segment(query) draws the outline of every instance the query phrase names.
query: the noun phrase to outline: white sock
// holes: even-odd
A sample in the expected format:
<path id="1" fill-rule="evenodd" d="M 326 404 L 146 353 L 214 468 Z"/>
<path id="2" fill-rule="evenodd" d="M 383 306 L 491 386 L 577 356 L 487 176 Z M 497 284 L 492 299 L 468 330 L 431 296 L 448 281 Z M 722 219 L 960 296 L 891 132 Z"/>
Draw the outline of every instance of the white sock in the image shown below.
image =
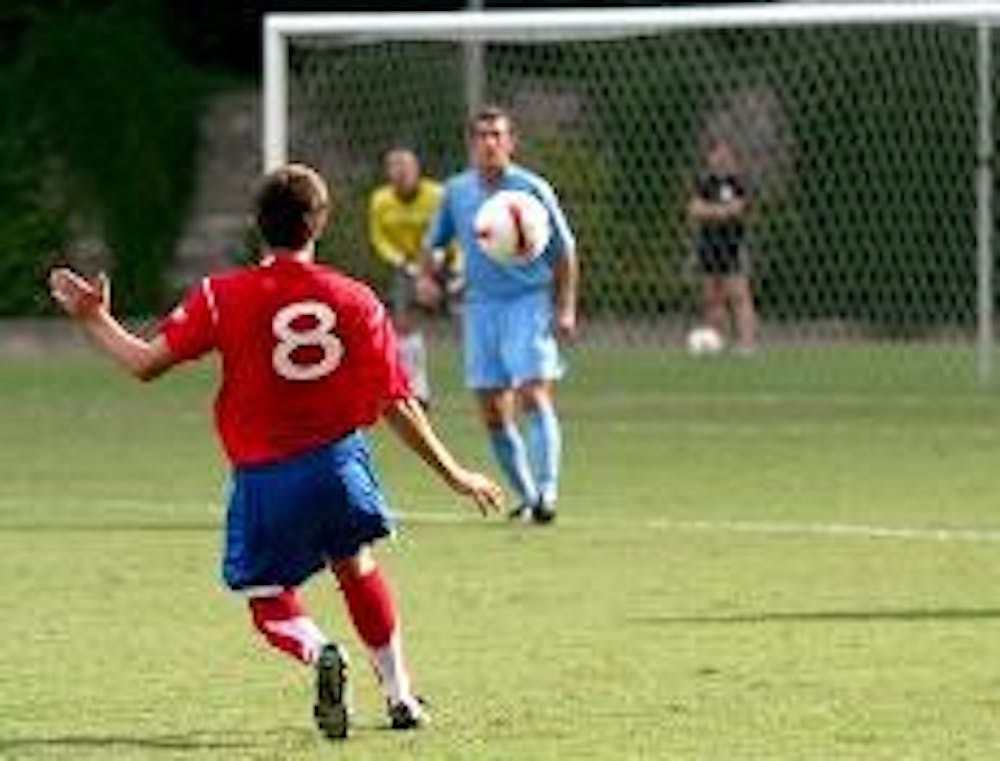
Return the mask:
<path id="1" fill-rule="evenodd" d="M 387 699 L 393 704 L 401 702 L 414 702 L 409 674 L 403 656 L 401 642 L 398 631 L 393 633 L 390 642 L 380 648 L 370 650 L 371 659 L 380 681 L 384 693 Z"/>
<path id="2" fill-rule="evenodd" d="M 399 350 L 401 362 L 408 373 L 414 395 L 419 399 L 426 402 L 430 397 L 430 389 L 427 369 L 426 348 L 423 334 L 419 331 L 415 331 L 400 337 L 399 342 Z"/>
<path id="3" fill-rule="evenodd" d="M 314 664 L 318 658 L 321 650 L 329 641 L 310 617 L 306 616 L 299 616 L 294 618 L 280 621 L 268 621 L 263 624 L 262 628 L 265 634 L 272 634 L 295 641 L 301 650 L 303 661 L 308 664 Z"/>

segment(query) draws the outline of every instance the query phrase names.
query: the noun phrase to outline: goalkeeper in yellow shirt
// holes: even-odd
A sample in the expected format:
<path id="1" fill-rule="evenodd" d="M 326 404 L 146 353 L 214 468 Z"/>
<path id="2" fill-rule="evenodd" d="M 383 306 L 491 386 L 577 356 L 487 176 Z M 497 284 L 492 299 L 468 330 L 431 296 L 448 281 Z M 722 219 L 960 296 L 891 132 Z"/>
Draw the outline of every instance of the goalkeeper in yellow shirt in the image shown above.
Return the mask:
<path id="1" fill-rule="evenodd" d="M 368 216 L 370 242 L 376 255 L 393 268 L 389 302 L 399 340 L 400 359 L 409 375 L 415 396 L 426 406 L 430 399 L 425 340 L 421 325 L 427 299 L 418 298 L 418 283 L 423 265 L 422 253 L 425 233 L 441 202 L 444 190 L 441 184 L 424 176 L 417 154 L 407 147 L 394 147 L 385 153 L 383 161 L 386 182 L 374 190 L 370 198 Z M 436 268 L 444 279 L 440 284 L 446 307 L 458 296 L 462 283 L 460 258 L 454 248 L 433 253 L 444 266 Z"/>

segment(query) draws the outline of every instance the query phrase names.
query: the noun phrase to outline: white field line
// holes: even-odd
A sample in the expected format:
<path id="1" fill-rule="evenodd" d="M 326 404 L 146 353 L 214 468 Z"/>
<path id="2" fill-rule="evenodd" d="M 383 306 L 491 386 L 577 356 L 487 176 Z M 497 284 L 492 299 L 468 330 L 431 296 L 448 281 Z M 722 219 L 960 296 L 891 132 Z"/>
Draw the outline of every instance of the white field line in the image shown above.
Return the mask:
<path id="1" fill-rule="evenodd" d="M 962 543 L 1000 543 L 1000 529 L 895 527 L 864 524 L 820 523 L 785 521 L 755 521 L 721 520 L 716 521 L 655 519 L 627 523 L 646 530 L 669 532 L 694 532 L 712 534 L 742 534 L 772 536 L 812 536 L 824 538 L 852 538 L 866 540 L 892 540 L 922 542 Z M 476 518 L 458 513 L 412 512 L 406 511 L 398 514 L 402 522 L 450 525 L 475 523 Z M 559 525 L 578 526 L 593 528 L 622 526 L 626 523 L 561 515 Z"/>
<path id="2" fill-rule="evenodd" d="M 936 528 L 894 527 L 860 524 L 841 524 L 756 521 L 685 521 L 657 520 L 647 523 L 649 528 L 670 531 L 693 531 L 715 533 L 724 533 L 834 537 L 846 537 L 864 539 L 886 539 L 912 541 L 955 543 L 959 542 L 990 543 L 1000 542 L 1000 530 L 965 528 Z"/>
<path id="3" fill-rule="evenodd" d="M 854 422 L 768 423 L 755 424 L 751 423 L 709 422 L 671 419 L 668 414 L 659 419 L 653 418 L 620 422 L 601 423 L 601 429 L 619 434 L 644 432 L 659 435 L 664 431 L 669 431 L 672 435 L 685 436 L 736 438 L 758 438 L 764 435 L 771 438 L 813 438 L 820 434 L 827 436 L 861 437 L 865 440 L 923 437 L 947 437 L 954 440 L 966 440 L 988 442 L 1000 441 L 1000 428 L 994 425 L 955 424 L 950 426 L 942 425 L 922 425 L 910 426 L 872 423 L 863 421 Z"/>
<path id="4" fill-rule="evenodd" d="M 667 389 L 639 388 L 626 391 L 601 389 L 586 392 L 592 404 L 630 405 L 658 400 L 671 405 L 702 404 L 717 406 L 736 404 L 761 407 L 784 407 L 790 405 L 811 407 L 826 406 L 887 409 L 906 408 L 924 409 L 931 404 L 936 411 L 946 407 L 995 409 L 998 401 L 992 396 L 949 391 L 918 393 L 905 392 L 881 393 L 877 389 L 870 392 L 742 391 L 728 389 L 724 392 L 709 393 L 684 389 L 671 390 Z"/>
<path id="5" fill-rule="evenodd" d="M 735 534 L 765 536 L 812 537 L 829 539 L 888 540 L 911 542 L 965 543 L 1000 543 L 1000 529 L 965 527 L 942 528 L 903 526 L 886 526 L 870 524 L 785 521 L 659 519 L 619 521 L 564 514 L 560 515 L 558 528 L 612 529 L 630 526 L 644 530 L 674 533 Z M 223 520 L 224 508 L 221 502 L 161 502 L 129 497 L 80 498 L 73 500 L 60 500 L 60 504 L 71 501 L 79 508 L 84 521 L 88 510 L 135 508 L 129 515 L 136 520 L 135 529 L 140 530 L 143 522 L 152 521 L 160 530 L 170 530 L 169 520 L 179 513 L 188 513 L 191 507 L 198 506 L 205 521 L 205 530 L 217 530 Z M 396 515 L 405 528 L 406 523 L 432 525 L 481 525 L 483 519 L 461 509 L 449 512 L 397 510 Z M 29 499 L 23 495 L 0 494 L 0 504 L 22 504 Z M 163 518 L 163 523 L 155 523 L 157 518 Z M 5 529 L 0 521 L 0 534 Z M 192 510 L 190 517 L 197 519 Z"/>

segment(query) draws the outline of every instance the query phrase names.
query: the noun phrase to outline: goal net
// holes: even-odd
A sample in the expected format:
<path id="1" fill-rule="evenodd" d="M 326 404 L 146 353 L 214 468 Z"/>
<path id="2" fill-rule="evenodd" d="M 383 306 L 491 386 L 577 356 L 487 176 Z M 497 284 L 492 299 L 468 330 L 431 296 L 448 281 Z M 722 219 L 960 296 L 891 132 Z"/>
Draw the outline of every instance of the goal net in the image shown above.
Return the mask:
<path id="1" fill-rule="evenodd" d="M 366 241 L 366 196 L 381 179 L 379 157 L 386 148 L 400 142 L 417 147 L 428 173 L 441 178 L 466 166 L 463 124 L 471 105 L 496 101 L 511 110 L 519 129 L 519 160 L 552 180 L 578 236 L 583 270 L 581 301 L 586 342 L 630 343 L 682 350 L 686 332 L 701 321 L 702 278 L 694 256 L 695 231 L 687 208 L 710 141 L 722 138 L 734 147 L 751 202 L 746 220 L 746 261 L 760 322 L 762 357 L 810 352 L 848 352 L 855 367 L 889 356 L 898 372 L 933 370 L 986 380 L 990 373 L 994 304 L 991 122 L 997 57 L 986 4 L 786 5 L 617 11 L 278 15 L 266 21 L 265 163 L 270 166 L 288 157 L 317 164 L 332 181 L 339 211 L 326 246 L 346 270 L 377 281 L 382 276 Z"/>

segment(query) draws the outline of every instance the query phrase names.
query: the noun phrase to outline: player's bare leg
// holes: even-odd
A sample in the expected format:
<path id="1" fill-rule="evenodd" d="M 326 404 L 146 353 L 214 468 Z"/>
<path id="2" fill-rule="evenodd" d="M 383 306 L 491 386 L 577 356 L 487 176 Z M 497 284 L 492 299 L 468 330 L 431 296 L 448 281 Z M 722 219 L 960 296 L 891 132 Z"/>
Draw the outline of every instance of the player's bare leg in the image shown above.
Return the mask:
<path id="1" fill-rule="evenodd" d="M 311 618 L 307 614 L 296 589 L 285 589 L 272 594 L 253 596 L 248 602 L 254 623 L 257 629 L 272 646 L 308 665 L 312 665 L 316 670 L 314 717 L 320 730 L 330 739 L 341 739 L 347 737 L 349 726 L 349 701 L 347 689 L 347 661 L 345 652 L 340 646 L 330 642 Z"/>
<path id="2" fill-rule="evenodd" d="M 521 501 L 510 514 L 512 519 L 530 519 L 532 510 L 538 501 L 539 493 L 531 467 L 527 447 L 516 422 L 516 400 L 514 390 L 504 389 L 479 390 L 478 397 L 480 414 L 486 428 L 495 457 L 501 469 Z"/>
<path id="3" fill-rule="evenodd" d="M 338 580 L 352 620 L 361 640 L 367 647 L 371 661 L 386 699 L 391 724 L 394 729 L 413 729 L 427 721 L 420 701 L 414 696 L 409 673 L 405 660 L 396 604 L 390 589 L 369 547 L 363 547 L 355 557 L 332 562 L 331 567 Z"/>
<path id="4" fill-rule="evenodd" d="M 757 341 L 757 320 L 751 288 L 749 280 L 745 275 L 737 275 L 727 278 L 726 285 L 726 295 L 733 311 L 735 325 L 738 343 L 738 349 L 744 353 L 751 353 L 756 349 Z"/>
<path id="5" fill-rule="evenodd" d="M 722 336 L 727 336 L 727 328 L 728 316 L 726 299 L 727 295 L 725 279 L 717 276 L 709 275 L 703 280 L 703 318 L 706 325 L 713 328 Z"/>
<path id="6" fill-rule="evenodd" d="M 561 429 L 554 402 L 554 383 L 549 380 L 532 380 L 518 387 L 518 398 L 528 424 L 528 450 L 538 491 L 538 499 L 534 506 L 533 517 L 536 522 L 549 523 L 555 518 L 562 445 Z"/>

